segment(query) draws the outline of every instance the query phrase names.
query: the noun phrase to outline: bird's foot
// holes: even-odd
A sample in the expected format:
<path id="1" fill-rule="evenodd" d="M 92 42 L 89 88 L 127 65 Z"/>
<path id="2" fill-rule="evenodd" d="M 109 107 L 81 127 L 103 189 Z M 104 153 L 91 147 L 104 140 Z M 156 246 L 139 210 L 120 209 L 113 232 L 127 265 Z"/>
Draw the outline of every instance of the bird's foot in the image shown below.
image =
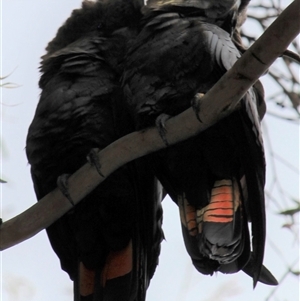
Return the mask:
<path id="1" fill-rule="evenodd" d="M 170 120 L 170 115 L 164 114 L 162 114 L 157 117 L 155 122 L 156 126 L 158 129 L 160 136 L 167 147 L 169 144 L 166 137 L 166 130 L 165 123 L 169 118 Z"/>
<path id="2" fill-rule="evenodd" d="M 200 123 L 204 123 L 203 122 L 200 118 L 199 114 L 201 105 L 201 98 L 206 94 L 201 93 L 197 93 L 193 98 L 191 102 L 191 105 L 195 114 L 197 119 L 198 119 Z"/>
<path id="3" fill-rule="evenodd" d="M 61 174 L 57 179 L 57 186 L 65 197 L 69 200 L 73 207 L 75 206 L 75 204 L 73 200 L 70 195 L 68 185 L 68 179 L 70 176 L 70 174 Z"/>
<path id="4" fill-rule="evenodd" d="M 99 161 L 98 156 L 99 149 L 97 148 L 93 148 L 89 153 L 87 156 L 87 160 L 91 165 L 95 167 L 100 176 L 102 176 L 104 179 L 105 177 L 101 171 L 101 165 Z"/>

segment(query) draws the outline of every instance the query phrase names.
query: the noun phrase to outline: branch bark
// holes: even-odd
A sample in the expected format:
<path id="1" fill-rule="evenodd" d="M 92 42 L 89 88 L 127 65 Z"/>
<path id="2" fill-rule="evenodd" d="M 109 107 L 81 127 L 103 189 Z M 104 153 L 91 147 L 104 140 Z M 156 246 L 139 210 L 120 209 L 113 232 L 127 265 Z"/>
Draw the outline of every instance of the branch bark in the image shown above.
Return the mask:
<path id="1" fill-rule="evenodd" d="M 300 0 L 295 0 L 290 5 L 238 61 L 199 102 L 201 109 L 198 117 L 191 108 L 173 118 L 169 119 L 166 123 L 166 137 L 170 145 L 180 142 L 198 134 L 234 111 L 237 104 L 246 92 L 280 55 L 281 56 L 300 31 Z M 101 171 L 104 177 L 100 176 L 95 167 L 87 163 L 71 176 L 68 183 L 71 197 L 76 204 L 88 194 L 108 176 L 121 166 L 133 160 L 166 147 L 156 128 L 151 128 L 132 133 L 116 141 L 97 154 L 101 165 Z M 0 251 L 4 250 L 21 242 L 33 236 L 50 225 L 73 207 L 68 199 L 57 188 L 37 203 L 19 215 L 3 223 L 0 228 Z"/>

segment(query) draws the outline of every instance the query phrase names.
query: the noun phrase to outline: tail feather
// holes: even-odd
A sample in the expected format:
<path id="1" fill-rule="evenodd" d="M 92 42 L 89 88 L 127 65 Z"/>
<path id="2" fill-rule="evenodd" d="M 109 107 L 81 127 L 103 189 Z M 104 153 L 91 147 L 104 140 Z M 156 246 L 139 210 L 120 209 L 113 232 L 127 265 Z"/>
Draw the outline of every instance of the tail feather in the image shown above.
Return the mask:
<path id="1" fill-rule="evenodd" d="M 220 271 L 223 273 L 233 273 L 238 271 L 246 265 L 250 255 L 250 249 L 249 234 L 247 230 L 247 221 L 244 216 L 242 201 L 242 189 L 240 183 L 235 179 L 216 180 L 210 194 L 210 201 L 208 205 L 201 209 L 197 209 L 196 206 L 191 205 L 185 197 L 185 195 L 178 197 L 178 202 L 185 244 L 196 268 L 201 272 L 206 274 L 210 274 L 214 271 Z M 206 265 L 206 271 L 204 271 L 204 265 Z"/>
<path id="2" fill-rule="evenodd" d="M 239 206 L 239 199 L 233 196 L 239 192 L 234 190 L 233 189 L 233 185 L 231 180 L 223 180 L 221 181 L 216 181 L 213 188 L 211 193 L 211 197 L 209 205 L 205 207 L 205 210 L 203 216 L 203 221 L 206 222 L 219 223 L 223 223 L 232 222 L 234 218 L 234 213 L 235 209 Z"/>
<path id="3" fill-rule="evenodd" d="M 77 292 L 77 296 L 75 296 L 75 301 L 123 301 L 134 300 L 132 289 L 133 289 L 132 283 L 133 273 L 133 251 L 132 242 L 131 240 L 125 249 L 118 251 L 111 251 L 107 257 L 104 265 L 102 268 L 93 270 L 86 268 L 82 262 L 79 263 L 79 275 L 77 283 L 73 283 L 78 286 Z"/>
<path id="4" fill-rule="evenodd" d="M 86 297 L 93 294 L 94 293 L 95 281 L 95 274 L 96 274 L 95 270 L 90 270 L 86 268 L 82 262 L 80 262 L 79 265 L 79 290 L 80 296 L 85 297 Z"/>
<path id="5" fill-rule="evenodd" d="M 227 264 L 236 260 L 243 251 L 243 234 L 241 202 L 241 195 L 239 186 L 236 179 L 224 179 L 215 182 L 211 192 L 211 196 L 209 204 L 200 211 L 203 214 L 201 219 L 203 231 L 199 235 L 199 245 L 200 251 L 210 258 L 216 260 L 221 264 Z"/>
<path id="6" fill-rule="evenodd" d="M 241 144 L 244 148 L 242 152 L 242 160 L 244 163 L 245 178 L 248 192 L 248 202 L 247 206 L 249 211 L 249 216 L 251 219 L 251 225 L 253 238 L 252 241 L 253 251 L 251 259 L 253 262 L 253 282 L 254 288 L 259 279 L 261 272 L 264 254 L 265 239 L 266 233 L 265 201 L 264 198 L 265 172 L 265 165 L 264 148 L 262 139 L 262 135 L 259 123 L 260 118 L 259 118 L 255 102 L 256 98 L 253 90 L 249 90 L 242 103 L 244 109 L 240 111 L 240 119 L 242 122 L 243 136 L 244 142 Z"/>
<path id="7" fill-rule="evenodd" d="M 259 277 L 258 276 L 258 281 L 265 284 L 274 286 L 278 285 L 278 281 L 276 279 L 268 269 L 263 265 L 262 265 Z M 255 269 L 253 258 L 253 253 L 251 253 L 251 255 L 250 259 L 248 263 L 243 269 L 244 272 L 248 275 L 253 278 L 254 277 Z"/>
<path id="8" fill-rule="evenodd" d="M 103 287 L 105 287 L 107 281 L 120 277 L 124 276 L 132 271 L 133 262 L 133 258 L 132 241 L 130 241 L 128 245 L 124 250 L 111 252 L 109 254 L 102 272 L 101 279 Z"/>

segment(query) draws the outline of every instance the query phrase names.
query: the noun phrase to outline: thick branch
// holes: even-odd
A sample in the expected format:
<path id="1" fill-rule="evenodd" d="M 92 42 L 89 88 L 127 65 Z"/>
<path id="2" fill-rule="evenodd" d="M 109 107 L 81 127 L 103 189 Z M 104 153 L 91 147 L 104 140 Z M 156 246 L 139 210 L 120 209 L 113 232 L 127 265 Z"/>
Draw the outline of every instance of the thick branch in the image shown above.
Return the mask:
<path id="1" fill-rule="evenodd" d="M 200 116 L 196 117 L 192 108 L 171 119 L 166 122 L 166 137 L 170 145 L 187 139 L 200 133 L 221 119 L 233 112 L 238 102 L 246 92 L 269 67 L 277 57 L 282 55 L 294 38 L 299 34 L 300 0 L 295 0 L 241 58 L 200 101 Z M 65 198 L 59 190 L 55 189 L 23 213 L 2 224 L 0 230 L 0 250 L 6 249 L 31 237 L 48 226 L 72 208 L 69 200 Z M 166 147 L 156 128 L 150 128 L 143 131 L 131 133 L 110 145 L 98 154 L 101 165 L 102 174 L 107 176 L 123 165 L 135 159 Z M 69 190 L 75 205 L 105 179 L 99 175 L 95 167 L 86 164 L 69 178 Z"/>

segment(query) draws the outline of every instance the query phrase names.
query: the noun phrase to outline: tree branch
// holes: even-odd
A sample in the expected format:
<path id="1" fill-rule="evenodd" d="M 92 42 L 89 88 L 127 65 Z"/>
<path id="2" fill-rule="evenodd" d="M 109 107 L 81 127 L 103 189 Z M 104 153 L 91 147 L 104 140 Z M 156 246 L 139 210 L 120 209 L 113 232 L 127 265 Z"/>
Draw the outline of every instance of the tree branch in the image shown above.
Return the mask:
<path id="1" fill-rule="evenodd" d="M 238 61 L 199 102 L 201 109 L 198 117 L 191 108 L 166 122 L 166 138 L 170 145 L 180 142 L 198 134 L 234 111 L 237 104 L 246 92 L 269 67 L 277 57 L 281 56 L 300 31 L 300 0 L 295 0 L 290 5 Z M 87 163 L 83 166 L 69 178 L 69 189 L 71 197 L 76 204 L 88 194 L 108 176 L 121 166 L 133 160 L 166 147 L 156 128 L 151 128 L 132 133 L 116 141 L 97 154 L 101 165 L 101 172 L 106 177 L 101 177 L 94 166 Z M 22 213 L 1 225 L 0 230 L 0 250 L 6 249 L 31 237 L 51 224 L 73 207 L 67 198 L 57 188 L 37 203 Z"/>

